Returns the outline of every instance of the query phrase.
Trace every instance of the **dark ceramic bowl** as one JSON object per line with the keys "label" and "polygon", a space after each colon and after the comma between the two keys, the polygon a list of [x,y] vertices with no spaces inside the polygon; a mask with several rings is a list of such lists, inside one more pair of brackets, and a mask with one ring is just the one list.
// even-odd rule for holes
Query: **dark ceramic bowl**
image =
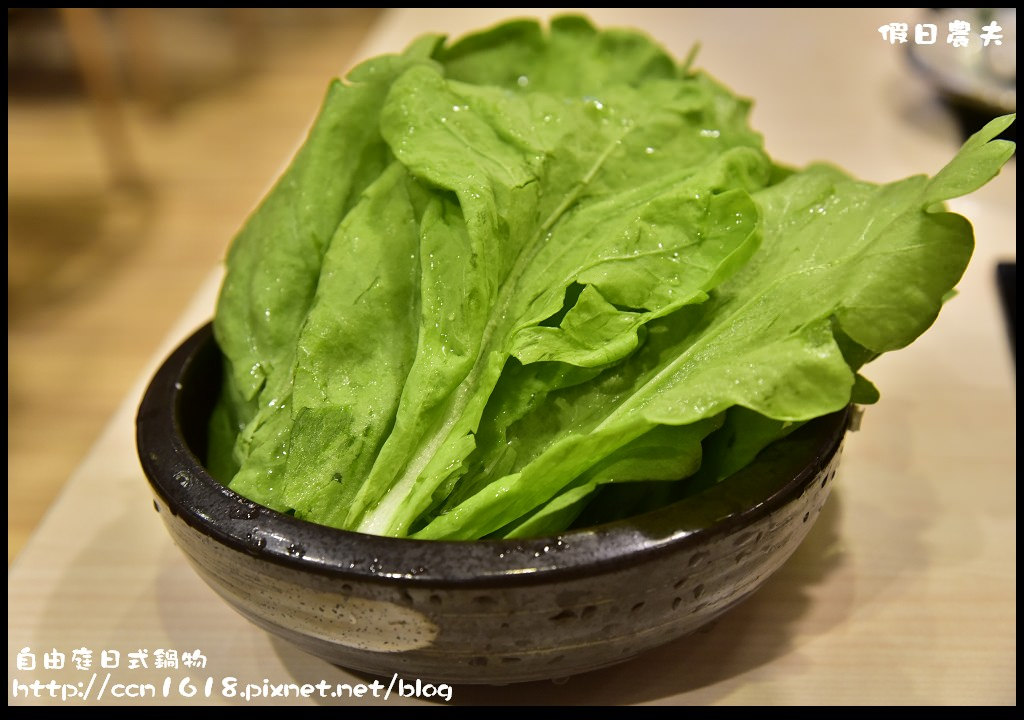
{"label": "dark ceramic bowl", "polygon": [[206,423],[220,384],[220,355],[208,324],[183,343],[163,364],[147,390],[137,417],[138,453],[155,495],[155,505],[170,533],[203,579],[238,611],[258,625],[339,666],[380,675],[400,674],[445,683],[506,683],[568,676],[613,664],[696,630],[751,594],[789,557],[805,536],[830,492],[849,415],[846,411],[814,421],[764,453],[748,470],[694,498],[627,520],[547,538],[513,541],[438,542],[378,537],[315,525],[255,504],[217,483],[203,467]]}

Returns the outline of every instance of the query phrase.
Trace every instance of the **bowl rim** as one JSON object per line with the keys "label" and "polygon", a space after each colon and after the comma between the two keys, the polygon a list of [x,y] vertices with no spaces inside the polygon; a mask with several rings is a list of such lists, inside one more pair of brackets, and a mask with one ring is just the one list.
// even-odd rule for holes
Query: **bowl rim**
{"label": "bowl rim", "polygon": [[[704,543],[766,518],[800,497],[839,451],[851,416],[851,407],[811,421],[793,435],[813,436],[813,456],[795,475],[771,478],[773,491],[755,504],[739,503],[721,488],[725,482],[695,496],[712,503],[721,517],[698,528],[685,519],[685,506],[693,507],[693,497],[644,514],[605,524],[538,538],[507,540],[426,540],[378,536],[319,525],[267,508],[239,495],[214,479],[189,447],[180,421],[183,396],[191,375],[220,354],[210,321],[186,338],[161,364],[145,391],[135,422],[138,457],[153,491],[171,513],[199,533],[242,554],[295,570],[345,580],[426,588],[489,587],[538,584],[618,570],[667,553],[698,549]],[[760,458],[740,474],[784,473],[764,464]]]}

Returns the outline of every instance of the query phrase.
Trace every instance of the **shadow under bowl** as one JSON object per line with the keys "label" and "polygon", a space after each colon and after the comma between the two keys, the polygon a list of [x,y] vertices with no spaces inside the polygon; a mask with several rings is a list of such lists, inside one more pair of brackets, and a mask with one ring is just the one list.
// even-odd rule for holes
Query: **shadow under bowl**
{"label": "shadow under bowl", "polygon": [[332,663],[363,672],[390,677],[394,673],[430,682],[499,684],[564,677],[611,665],[695,631],[753,593],[793,552],[810,529],[830,491],[849,417],[849,409],[815,420],[763,452],[752,466],[719,485],[663,509],[617,522],[543,538],[521,540],[431,541],[379,537],[316,525],[260,506],[219,484],[204,468],[207,422],[221,383],[221,356],[208,323],[168,356],[146,391],[137,416],[138,454],[155,496],[154,503],[169,532],[201,577],[237,611],[263,628]]}

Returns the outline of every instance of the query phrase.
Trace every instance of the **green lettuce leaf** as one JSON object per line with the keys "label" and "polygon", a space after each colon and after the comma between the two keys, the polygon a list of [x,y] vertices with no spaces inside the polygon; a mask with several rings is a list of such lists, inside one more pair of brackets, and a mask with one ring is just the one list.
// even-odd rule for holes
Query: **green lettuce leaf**
{"label": "green lettuce leaf", "polygon": [[289,406],[297,340],[319,282],[325,253],[338,226],[364,189],[373,183],[391,161],[391,154],[376,125],[365,120],[378,114],[393,80],[411,65],[426,63],[439,38],[425,35],[402,55],[377,57],[352,70],[345,83],[333,81],[312,129],[294,160],[233,241],[227,257],[227,269],[214,320],[214,334],[226,360],[222,396],[215,415],[219,430],[211,435],[210,465],[221,469],[240,468],[234,481],[237,491],[276,509],[285,509],[279,499],[281,474],[290,436],[291,415],[281,410]]}
{"label": "green lettuce leaf", "polygon": [[[686,305],[706,300],[707,291],[737,270],[756,247],[757,210],[748,192],[765,184],[771,165],[754,145],[760,140],[743,126],[702,139],[702,127],[735,122],[737,102],[722,102],[722,91],[704,79],[666,82],[660,76],[639,85],[608,85],[599,100],[588,96],[567,98],[535,88],[517,92],[447,80],[436,67],[411,68],[394,86],[380,122],[396,157],[426,186],[441,191],[449,208],[437,225],[421,229],[421,326],[417,355],[407,379],[393,429],[350,508],[345,525],[372,533],[402,534],[433,501],[439,489],[450,487],[465,471],[483,409],[509,356],[524,362],[557,361],[590,367],[614,363],[637,348],[640,326]],[[581,285],[583,289],[556,327],[544,322],[562,308],[568,289]],[[616,56],[607,56],[605,64],[621,62]]]}
{"label": "green lettuce leaf", "polygon": [[[593,414],[582,433],[568,424],[549,434],[555,441],[521,469],[495,480],[484,489],[438,516],[414,535],[422,538],[468,538],[492,533],[569,489],[579,501],[579,485],[573,483],[587,469],[659,425],[689,426],[738,406],[780,423],[797,423],[841,409],[851,401],[857,381],[839,342],[855,343],[871,354],[902,347],[922,333],[935,319],[946,293],[960,279],[973,248],[973,230],[963,217],[933,207],[951,186],[968,193],[990,179],[1013,150],[1002,143],[994,155],[987,142],[998,132],[998,123],[986,127],[946,168],[946,179],[938,185],[923,176],[878,186],[854,180],[830,167],[816,165],[754,194],[763,212],[764,239],[759,250],[734,278],[720,285],[709,301],[674,313],[657,326],[651,324],[651,340],[638,352],[611,372],[628,388],[603,398],[601,376],[571,389],[567,403],[594,404]],[[972,154],[989,161],[985,173],[972,164],[971,181],[949,182],[949,168],[965,167]]]}
{"label": "green lettuce leaf", "polygon": [[582,17],[562,17],[546,30],[533,20],[507,23],[449,44],[425,35],[401,55],[374,58],[332,85],[304,147],[232,244],[213,326],[225,359],[224,386],[211,421],[209,468],[230,487],[257,502],[317,523],[378,534],[432,538],[523,537],[653,507],[730,477],[767,446],[810,419],[878,397],[860,369],[879,354],[904,346],[930,326],[969,261],[973,240],[969,223],[940,205],[987,182],[1010,156],[1013,145],[992,140],[1013,118],[990,123],[939,173],[881,185],[860,182],[831,167],[787,168],[770,160],[747,120],[750,104],[702,73],[683,68],[640,32],[596,29]]}

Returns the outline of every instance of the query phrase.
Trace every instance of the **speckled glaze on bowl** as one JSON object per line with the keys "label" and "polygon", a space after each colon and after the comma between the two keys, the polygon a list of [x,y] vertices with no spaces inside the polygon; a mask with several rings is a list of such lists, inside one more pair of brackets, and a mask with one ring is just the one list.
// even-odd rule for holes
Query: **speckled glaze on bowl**
{"label": "speckled glaze on bowl", "polygon": [[240,613],[267,630],[334,664],[368,673],[405,676],[446,683],[506,683],[563,677],[614,664],[698,629],[752,593],[789,557],[805,536],[829,494],[849,416],[847,411],[814,421],[768,451],[740,475],[691,499],[636,518],[553,537],[518,541],[438,542],[378,537],[314,525],[257,505],[217,483],[203,468],[206,423],[220,384],[220,356],[208,324],[183,343],[157,372],[142,401],[137,420],[138,452],[155,495],[154,504],[173,538],[203,579]]}

